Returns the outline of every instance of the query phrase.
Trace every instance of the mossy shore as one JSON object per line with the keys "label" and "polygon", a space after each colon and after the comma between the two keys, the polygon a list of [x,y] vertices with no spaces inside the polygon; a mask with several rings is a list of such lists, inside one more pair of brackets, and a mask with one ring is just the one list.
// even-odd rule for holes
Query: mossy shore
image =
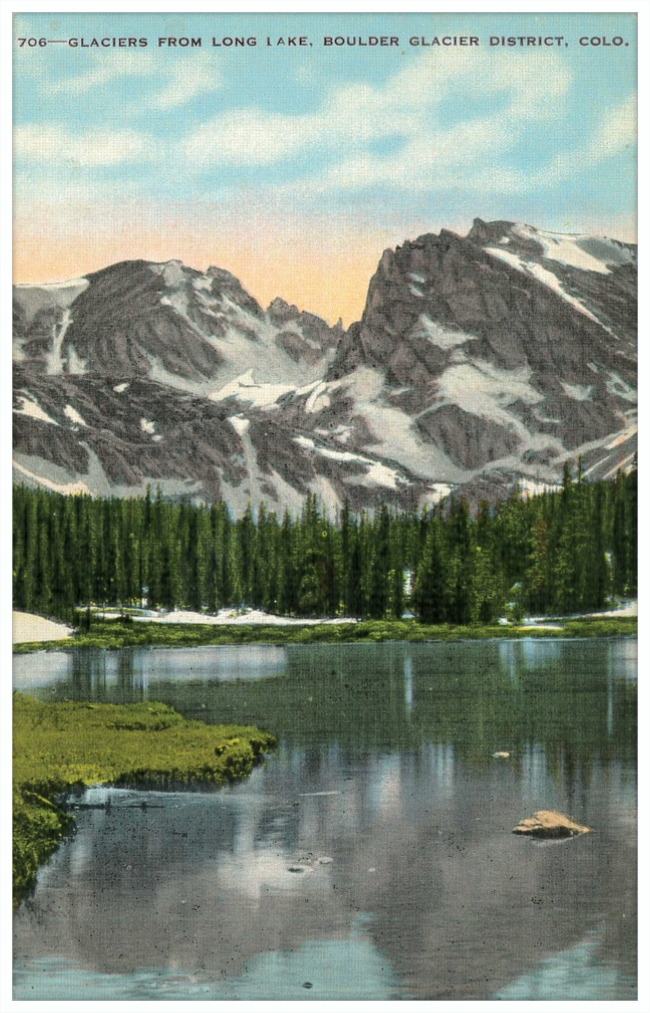
{"label": "mossy shore", "polygon": [[75,821],[60,803],[60,797],[76,786],[104,784],[154,788],[168,788],[209,783],[221,785],[248,775],[264,753],[275,746],[275,737],[256,728],[231,725],[219,726],[188,720],[166,705],[155,702],[129,705],[78,703],[45,703],[16,692],[13,697],[14,766],[13,803],[13,878],[15,907],[33,886],[39,866],[52,854]]}
{"label": "mossy shore", "polygon": [[381,620],[352,623],[301,626],[259,625],[160,624],[118,620],[95,622],[90,628],[65,641],[33,642],[15,645],[13,653],[29,653],[41,650],[73,650],[79,647],[98,647],[108,649],[151,646],[180,647],[215,645],[262,644],[282,645],[293,644],[405,641],[410,642],[426,642],[477,639],[517,639],[535,637],[553,638],[637,635],[637,617],[619,617],[588,617],[553,620],[554,628],[509,625],[427,626],[412,620]]}

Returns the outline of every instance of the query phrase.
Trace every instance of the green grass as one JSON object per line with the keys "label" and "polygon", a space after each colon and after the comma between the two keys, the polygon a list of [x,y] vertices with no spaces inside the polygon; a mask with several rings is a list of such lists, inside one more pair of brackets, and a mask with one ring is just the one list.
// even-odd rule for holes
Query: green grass
{"label": "green grass", "polygon": [[13,698],[14,757],[13,826],[14,866],[14,904],[18,903],[34,884],[37,870],[68,833],[74,820],[57,800],[76,785],[109,784],[164,788],[210,783],[220,785],[248,775],[259,758],[276,744],[273,736],[256,728],[233,725],[216,726],[188,720],[161,702],[123,705],[80,703],[45,703],[16,692]]}
{"label": "green grass", "polygon": [[354,624],[296,626],[169,624],[122,622],[118,620],[93,623],[90,630],[76,633],[70,640],[19,644],[14,647],[15,654],[46,650],[69,650],[78,647],[97,647],[111,649],[123,647],[154,646],[179,647],[260,643],[278,645],[293,644],[405,641],[449,641],[471,639],[518,639],[526,637],[581,637],[637,635],[637,617],[586,618],[558,620],[562,627],[561,631],[526,627],[489,625],[455,626],[425,626],[413,620],[395,621],[370,621]]}

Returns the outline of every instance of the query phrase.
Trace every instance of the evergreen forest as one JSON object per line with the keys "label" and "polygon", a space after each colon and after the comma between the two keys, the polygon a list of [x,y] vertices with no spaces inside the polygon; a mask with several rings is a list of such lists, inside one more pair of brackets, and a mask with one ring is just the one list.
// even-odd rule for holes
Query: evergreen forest
{"label": "evergreen forest", "polygon": [[64,495],[21,485],[14,486],[14,608],[70,620],[76,607],[90,605],[132,605],[214,611],[224,607],[252,607],[278,614],[301,617],[340,616],[396,619],[409,610],[423,623],[491,623],[506,612],[563,615],[600,609],[611,595],[630,596],[636,594],[637,471],[621,472],[611,481],[587,482],[578,467],[565,466],[562,488],[527,497],[518,492],[493,507],[484,502],[472,512],[465,500],[452,498],[412,513],[398,513],[383,505],[373,513],[354,514],[347,503],[335,519],[327,515],[313,494],[308,495],[300,516],[277,515],[264,504],[234,520],[224,504],[196,504],[165,499],[159,490],[134,498],[98,498],[87,495]]}

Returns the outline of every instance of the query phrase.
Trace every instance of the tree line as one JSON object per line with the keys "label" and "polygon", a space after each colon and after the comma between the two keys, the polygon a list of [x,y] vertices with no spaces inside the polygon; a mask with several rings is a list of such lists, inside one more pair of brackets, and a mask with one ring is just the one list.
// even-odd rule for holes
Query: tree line
{"label": "tree line", "polygon": [[347,502],[333,519],[310,493],[299,516],[277,515],[263,503],[235,520],[224,503],[200,504],[167,500],[160,491],[133,498],[106,498],[61,494],[19,485],[14,487],[14,602],[16,609],[69,618],[79,605],[117,604],[213,611],[223,607],[256,607],[274,613],[305,617],[341,615],[372,618],[400,618],[408,608],[424,623],[494,622],[507,608],[537,614],[562,614],[600,609],[611,594],[629,596],[636,594],[637,468],[608,482],[585,482],[580,463],[575,470],[567,464],[561,489],[527,497],[518,492],[494,507],[483,502],[473,514],[464,499],[451,498],[412,513],[398,513],[383,505],[373,513],[353,514]]}

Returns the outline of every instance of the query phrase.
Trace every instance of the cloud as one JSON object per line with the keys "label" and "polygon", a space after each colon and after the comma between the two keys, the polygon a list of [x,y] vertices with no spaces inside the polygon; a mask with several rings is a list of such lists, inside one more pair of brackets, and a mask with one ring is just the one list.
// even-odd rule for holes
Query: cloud
{"label": "cloud", "polygon": [[170,110],[185,104],[201,94],[214,92],[222,87],[222,76],[214,57],[206,53],[198,56],[188,57],[177,63],[168,71],[168,81],[155,96],[152,101],[153,106],[162,110]]}
{"label": "cloud", "polygon": [[633,94],[615,106],[608,109],[604,112],[603,118],[585,152],[594,161],[601,161],[606,158],[612,157],[636,144],[637,136],[637,95]]}
{"label": "cloud", "polygon": [[95,57],[93,65],[82,74],[46,82],[48,93],[55,95],[80,96],[109,85],[122,78],[135,77],[148,77],[158,72],[155,56],[150,53],[114,50]]}
{"label": "cloud", "polygon": [[14,134],[14,156],[16,160],[51,168],[63,165],[78,168],[94,168],[116,166],[121,164],[148,161],[156,157],[156,146],[149,136],[130,129],[121,130],[94,130],[76,134],[62,126],[29,124],[16,127]]}
{"label": "cloud", "polygon": [[222,78],[216,59],[207,53],[195,54],[183,54],[181,58],[161,66],[161,57],[149,52],[117,50],[95,56],[92,66],[82,74],[47,82],[46,87],[49,94],[73,97],[89,95],[98,90],[113,87],[119,82],[130,78],[151,79],[147,83],[146,106],[166,111],[180,107],[201,94],[218,90],[223,86]]}
{"label": "cloud", "polygon": [[540,184],[552,180],[559,183],[573,174],[595,166],[622,153],[626,149],[632,149],[637,143],[637,97],[635,92],[616,104],[605,110],[593,133],[586,141],[570,151],[559,154],[550,165],[536,174],[535,181]]}
{"label": "cloud", "polygon": [[[199,171],[214,166],[271,166],[304,157],[331,163],[311,183],[322,190],[332,186],[350,189],[383,183],[400,187],[429,188],[443,182],[445,174],[457,186],[459,166],[470,176],[473,164],[482,165],[516,145],[521,128],[534,121],[562,117],[572,77],[564,60],[553,53],[513,54],[456,52],[424,55],[408,65],[379,87],[360,82],[331,88],[316,111],[300,114],[286,114],[250,107],[223,112],[204,123],[186,138],[185,148],[190,164]],[[523,185],[523,175],[500,165],[501,177]],[[389,142],[390,151],[379,155],[372,146],[383,141]],[[458,111],[456,122],[449,126],[449,106],[454,103]],[[434,180],[424,174],[439,173]],[[496,103],[500,112],[490,111]]]}

